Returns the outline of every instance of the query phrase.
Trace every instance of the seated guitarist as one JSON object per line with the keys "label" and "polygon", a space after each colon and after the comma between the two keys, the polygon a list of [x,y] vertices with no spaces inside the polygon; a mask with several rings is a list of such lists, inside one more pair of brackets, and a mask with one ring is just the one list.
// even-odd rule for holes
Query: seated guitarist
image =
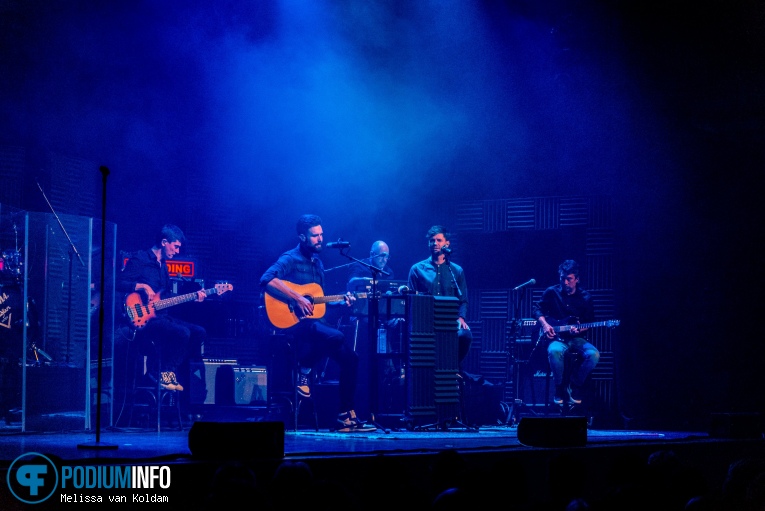
{"label": "seated guitarist", "polygon": [[[136,341],[154,344],[155,348],[148,353],[146,377],[150,379],[158,378],[160,386],[166,390],[183,391],[184,387],[178,382],[177,375],[182,364],[189,362],[202,363],[202,351],[206,336],[206,331],[203,327],[172,316],[165,310],[156,310],[156,317],[151,318],[140,330],[136,331]],[[139,292],[146,304],[157,299],[171,297],[170,279],[166,261],[178,254],[185,237],[181,229],[171,224],[165,224],[157,235],[153,247],[135,252],[127,261],[117,278],[116,286],[118,291],[128,294]],[[197,301],[203,301],[207,295],[201,289],[198,293]],[[185,404],[187,400],[183,399],[180,404]]]}
{"label": "seated guitarist", "polygon": [[[286,304],[279,320],[272,318],[272,311],[268,310],[268,304],[273,302],[266,300],[267,311],[272,324],[294,334],[297,345],[296,354],[299,366],[296,384],[298,394],[304,397],[310,397],[310,390],[312,369],[327,355],[339,365],[339,403],[337,425],[337,432],[365,432],[377,430],[374,426],[365,424],[356,416],[354,400],[358,376],[358,355],[347,345],[343,332],[325,323],[322,318],[324,305],[319,305],[309,298],[316,295],[316,290],[321,291],[324,285],[324,266],[319,256],[323,247],[323,231],[320,218],[315,215],[302,215],[297,222],[296,229],[299,241],[296,247],[282,254],[266,271],[260,279],[261,288],[280,304]],[[339,298],[338,303],[345,303],[350,307],[355,298],[348,292]],[[305,293],[308,288],[315,293]]]}
{"label": "seated guitarist", "polygon": [[[541,329],[540,340],[545,339],[550,341],[546,349],[555,387],[554,404],[581,404],[581,389],[586,379],[598,363],[600,355],[596,347],[587,340],[585,328],[576,328],[575,323],[591,323],[594,319],[593,297],[589,292],[579,287],[579,266],[574,260],[567,260],[560,264],[558,269],[560,284],[549,287],[544,291],[540,300],[534,305],[533,312]],[[564,355],[570,348],[576,349],[582,353],[583,360],[577,371],[572,373],[568,385],[563,381],[564,367]],[[568,324],[572,325],[568,332],[557,334],[554,327]]]}

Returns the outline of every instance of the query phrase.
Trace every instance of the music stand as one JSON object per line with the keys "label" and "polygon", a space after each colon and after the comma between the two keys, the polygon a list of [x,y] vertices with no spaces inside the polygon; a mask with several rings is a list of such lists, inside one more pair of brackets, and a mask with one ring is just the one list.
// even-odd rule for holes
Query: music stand
{"label": "music stand", "polygon": [[[368,338],[367,342],[371,344],[376,337],[378,325],[379,299],[377,288],[377,283],[380,275],[390,276],[390,273],[371,264],[347,254],[345,250],[341,250],[341,254],[351,260],[360,264],[369,269],[372,274],[371,286],[368,298]],[[369,353],[369,368],[372,382],[369,386],[369,402],[371,422],[379,429],[390,434],[390,430],[377,423],[375,416],[375,409],[378,405],[378,373],[377,368],[376,349],[372,349],[368,345]]]}

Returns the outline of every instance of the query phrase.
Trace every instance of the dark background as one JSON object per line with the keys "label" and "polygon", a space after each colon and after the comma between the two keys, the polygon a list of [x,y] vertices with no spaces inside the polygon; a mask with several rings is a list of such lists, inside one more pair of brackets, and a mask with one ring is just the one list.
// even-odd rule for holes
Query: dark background
{"label": "dark background", "polygon": [[[412,263],[428,256],[424,235],[430,224],[456,225],[460,202],[531,197],[604,196],[611,200],[616,251],[613,270],[621,325],[616,349],[619,402],[625,416],[663,421],[667,426],[690,427],[711,412],[761,412],[765,406],[761,374],[765,351],[758,325],[763,280],[759,252],[762,219],[765,8],[763,2],[525,1],[490,2],[206,1],[69,1],[7,0],[0,2],[0,203],[31,211],[49,211],[37,185],[50,192],[58,213],[101,217],[101,164],[109,168],[106,217],[117,225],[119,251],[148,247],[162,223],[178,223],[189,237],[181,255],[195,261],[201,278],[234,282],[237,308],[255,307],[258,277],[279,253],[295,245],[294,222],[305,211],[322,215],[327,240],[350,239],[352,256],[363,258],[376,238],[390,242],[396,276],[403,279]],[[555,283],[557,263],[583,250],[572,235],[561,232],[472,237],[454,233],[455,261],[465,263],[470,287],[511,287],[532,277],[542,286]],[[323,256],[327,268],[348,262],[335,250]]]}

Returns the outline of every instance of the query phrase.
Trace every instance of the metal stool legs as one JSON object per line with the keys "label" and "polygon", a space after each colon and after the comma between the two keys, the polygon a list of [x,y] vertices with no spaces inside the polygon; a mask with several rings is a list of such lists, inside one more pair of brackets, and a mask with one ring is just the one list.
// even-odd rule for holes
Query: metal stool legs
{"label": "metal stool legs", "polygon": [[[183,431],[183,425],[180,407],[180,402],[177,391],[164,389],[161,386],[161,361],[159,361],[158,372],[154,377],[157,386],[139,385],[134,381],[132,392],[132,398],[130,413],[128,421],[128,427],[132,427],[134,414],[137,408],[141,408],[145,409],[147,418],[156,412],[156,428],[158,433],[161,432],[162,411],[163,407],[167,410],[173,409],[177,416],[178,429]],[[148,368],[146,363],[147,357],[139,354],[136,358],[136,366],[142,361],[142,365],[140,373],[142,377],[148,373]],[[134,371],[134,378],[138,378],[138,366]]]}

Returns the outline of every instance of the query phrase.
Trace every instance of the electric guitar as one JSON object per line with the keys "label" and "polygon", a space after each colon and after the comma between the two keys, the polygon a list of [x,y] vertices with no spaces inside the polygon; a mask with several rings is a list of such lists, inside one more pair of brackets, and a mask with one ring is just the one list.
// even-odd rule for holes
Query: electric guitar
{"label": "electric guitar", "polygon": [[[151,300],[145,301],[144,299],[145,293],[137,291],[128,294],[125,299],[124,309],[127,317],[133,327],[137,329],[143,328],[152,319],[156,317],[156,311],[197,299],[199,292],[194,292],[186,294],[174,296],[166,299],[160,299],[160,293],[157,293]],[[232,290],[233,286],[228,283],[217,283],[214,288],[206,289],[201,290],[208,296],[215,293],[219,295]]]}
{"label": "electric guitar", "polygon": [[[558,320],[551,318],[546,318],[547,323],[553,327],[554,332],[561,334],[562,339],[571,338],[573,334],[569,334],[573,328],[584,329],[582,328],[607,327],[614,328],[620,324],[620,320],[609,320],[586,323],[578,323],[578,318],[574,317],[569,317],[563,320]],[[538,338],[529,358],[534,355],[540,350],[546,349],[550,341],[555,340],[548,338],[537,322],[531,337],[538,331]]]}
{"label": "electric guitar", "polygon": [[[292,327],[307,316],[300,317],[291,305],[280,300],[266,292],[264,298],[264,303],[267,316],[272,325],[277,328],[284,329]],[[312,319],[320,319],[325,315],[326,309],[326,303],[336,302],[344,300],[345,295],[323,295],[323,291],[320,285],[315,283],[311,283],[302,285],[295,284],[288,281],[281,281],[288,287],[305,297],[314,304],[313,314],[307,317]],[[367,298],[367,293],[354,293],[355,298]]]}

